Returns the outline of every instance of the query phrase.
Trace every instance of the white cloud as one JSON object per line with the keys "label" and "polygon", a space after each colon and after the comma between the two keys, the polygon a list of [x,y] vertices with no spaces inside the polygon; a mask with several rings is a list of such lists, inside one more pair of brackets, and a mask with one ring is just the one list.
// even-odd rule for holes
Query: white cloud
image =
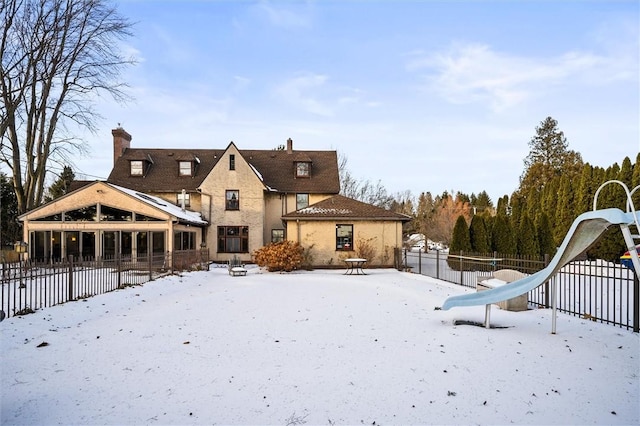
{"label": "white cloud", "polygon": [[611,78],[612,74],[620,76],[625,74],[620,72],[614,73],[615,59],[588,52],[572,51],[557,57],[541,58],[518,56],[496,51],[486,44],[454,44],[446,51],[427,54],[420,52],[413,52],[406,68],[413,72],[427,72],[423,77],[426,82],[426,89],[438,94],[449,102],[459,104],[482,102],[488,103],[493,111],[500,111],[528,101],[560,86],[581,80],[592,82],[597,80],[601,84]]}
{"label": "white cloud", "polygon": [[234,88],[236,90],[241,91],[239,90],[244,90],[250,85],[252,80],[249,78],[241,76],[234,76],[233,78],[235,83]]}
{"label": "white cloud", "polygon": [[313,74],[305,74],[288,80],[276,88],[275,93],[277,97],[286,102],[311,113],[322,116],[333,116],[334,112],[330,107],[317,98],[319,91],[323,89],[328,79],[327,75]]}
{"label": "white cloud", "polygon": [[[293,10],[292,8],[287,8],[280,4],[277,6],[267,1],[262,1],[255,6],[255,9],[265,16],[272,25],[283,28],[303,28],[310,27],[311,23],[310,16],[306,13],[308,9]],[[289,6],[293,6],[295,4],[289,4]]]}

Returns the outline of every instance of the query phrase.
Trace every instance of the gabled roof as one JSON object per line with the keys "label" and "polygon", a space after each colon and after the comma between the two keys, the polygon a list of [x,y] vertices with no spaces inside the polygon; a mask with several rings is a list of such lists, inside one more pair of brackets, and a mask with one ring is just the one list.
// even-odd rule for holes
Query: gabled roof
{"label": "gabled roof", "polygon": [[[208,225],[207,221],[203,220],[200,213],[187,210],[182,210],[181,207],[174,205],[160,198],[145,194],[138,191],[109,183],[101,181],[95,181],[86,184],[75,190],[66,194],[59,198],[36,208],[19,216],[19,220],[23,220],[27,216],[31,216],[39,210],[50,206],[58,202],[64,198],[73,197],[79,192],[88,189],[93,186],[105,185],[112,188],[133,198],[140,202],[165,213],[172,217],[177,221],[181,223],[203,226]],[[129,208],[125,206],[119,206],[119,208]],[[99,199],[103,196],[97,196]]]}
{"label": "gabled roof", "polygon": [[175,205],[163,199],[126,188],[105,182],[108,185],[120,191],[125,193],[142,202],[167,213],[175,218],[182,223],[188,223],[198,225],[208,225],[207,221],[203,220],[200,213],[187,210],[183,210],[180,206]]}
{"label": "gabled roof", "polygon": [[[111,183],[144,192],[179,192],[184,189],[193,193],[200,186],[224,153],[226,149],[144,149],[128,148],[116,162],[107,180]],[[285,193],[314,193],[337,194],[340,190],[336,151],[294,151],[290,154],[285,150],[238,150],[240,154],[253,168],[257,175],[270,190]],[[130,176],[130,161],[150,158],[152,163],[144,176]],[[194,176],[179,176],[178,161],[188,160],[198,161]],[[295,178],[295,162],[311,162],[311,178]]]}
{"label": "gabled roof", "polygon": [[[279,192],[294,193],[320,193],[335,194],[339,193],[340,189],[336,151],[294,151],[291,155],[284,150],[239,150],[244,159],[256,169],[262,177],[264,184],[273,190]],[[311,162],[311,178],[295,178],[295,162]]]}
{"label": "gabled roof", "polygon": [[336,195],[304,208],[287,214],[281,217],[285,220],[305,219],[324,220],[342,219],[361,220],[377,220],[400,221],[405,222],[412,219],[407,215],[398,213],[340,195]]}

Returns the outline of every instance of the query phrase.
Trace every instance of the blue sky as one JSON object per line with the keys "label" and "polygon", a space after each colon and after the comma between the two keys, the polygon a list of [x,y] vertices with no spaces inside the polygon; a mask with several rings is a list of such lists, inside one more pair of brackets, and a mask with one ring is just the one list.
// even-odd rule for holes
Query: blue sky
{"label": "blue sky", "polygon": [[111,130],[119,123],[133,136],[132,146],[151,148],[224,148],[233,140],[240,149],[273,149],[292,137],[295,149],[334,149],[348,158],[348,169],[357,180],[379,182],[391,193],[460,191],[470,194],[486,190],[494,201],[516,189],[535,129],[548,115],[556,119],[572,150],[578,151],[592,165],[606,167],[629,156],[633,161],[640,150],[639,1],[284,1],[119,1],[119,12],[136,23],[135,36],[122,47],[139,61],[125,76],[135,101],[122,106],[101,98],[98,110],[103,117],[96,135],[84,135],[91,145],[91,156],[76,161],[78,177],[106,178],[112,166]]}

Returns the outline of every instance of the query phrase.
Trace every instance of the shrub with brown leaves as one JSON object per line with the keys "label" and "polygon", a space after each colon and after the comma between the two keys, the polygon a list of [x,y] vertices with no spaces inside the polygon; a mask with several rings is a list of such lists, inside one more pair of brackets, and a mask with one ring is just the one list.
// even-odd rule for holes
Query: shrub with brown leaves
{"label": "shrub with brown leaves", "polygon": [[299,243],[285,240],[285,241],[269,244],[260,248],[253,253],[254,261],[259,267],[266,267],[268,271],[272,272],[279,271],[290,272],[300,267],[304,259],[302,246]]}

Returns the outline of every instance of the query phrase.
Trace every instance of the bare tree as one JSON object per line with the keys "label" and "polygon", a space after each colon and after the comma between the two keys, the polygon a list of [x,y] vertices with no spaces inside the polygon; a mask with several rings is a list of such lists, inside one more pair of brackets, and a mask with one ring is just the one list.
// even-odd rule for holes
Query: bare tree
{"label": "bare tree", "polygon": [[104,0],[0,0],[0,37],[2,108],[0,112],[0,162],[11,170],[18,206],[18,212],[22,213],[39,205],[43,199],[47,169],[54,162],[71,164],[71,155],[85,150],[86,144],[72,135],[72,128],[84,128],[94,132],[96,122],[100,117],[94,109],[94,101],[99,94],[107,93],[117,101],[124,101],[127,97],[124,91],[125,84],[118,81],[124,68],[134,63],[133,59],[123,57],[118,43],[131,35],[132,23],[119,15],[114,7]]}
{"label": "bare tree", "polygon": [[388,194],[386,189],[382,184],[380,180],[375,184],[370,182],[369,180],[363,181],[355,179],[347,169],[347,157],[338,152],[338,166],[340,182],[340,193],[345,196],[383,208],[391,208],[394,202],[394,197]]}

